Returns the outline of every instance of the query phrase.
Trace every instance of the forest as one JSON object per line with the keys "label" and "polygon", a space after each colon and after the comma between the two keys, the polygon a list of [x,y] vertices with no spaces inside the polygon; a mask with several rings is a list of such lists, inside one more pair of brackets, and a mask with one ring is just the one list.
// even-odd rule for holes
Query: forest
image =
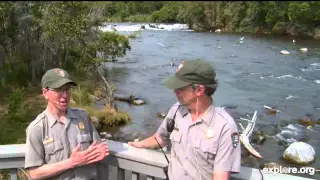
{"label": "forest", "polygon": [[186,23],[193,29],[199,31],[207,31],[219,29],[226,32],[239,32],[262,33],[270,33],[282,35],[302,36],[320,39],[320,1],[229,1],[211,1],[206,2],[196,1],[171,1],[146,1],[126,2],[109,2],[106,6],[105,15],[106,21],[113,22],[142,22],[165,23]]}

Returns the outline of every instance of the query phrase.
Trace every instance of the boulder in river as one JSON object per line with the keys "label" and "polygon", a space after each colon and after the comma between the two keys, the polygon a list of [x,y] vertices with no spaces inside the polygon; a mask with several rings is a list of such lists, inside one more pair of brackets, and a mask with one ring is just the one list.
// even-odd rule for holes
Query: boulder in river
{"label": "boulder in river", "polygon": [[289,162],[294,164],[301,165],[305,165],[310,163],[314,161],[315,157],[315,151],[312,146],[304,142],[294,142],[286,149],[283,155],[283,158]]}
{"label": "boulder in river", "polygon": [[128,97],[116,97],[115,95],[114,99],[117,100],[130,103],[130,104],[137,105],[141,105],[146,104],[144,103],[146,102],[141,99],[134,97],[136,96],[131,95]]}
{"label": "boulder in river", "polygon": [[262,131],[254,131],[252,136],[252,140],[251,141],[256,144],[259,145],[261,145],[266,139],[266,138]]}
{"label": "boulder in river", "polygon": [[158,112],[157,115],[159,118],[165,118],[166,116],[166,114],[164,113]]}
{"label": "boulder in river", "polygon": [[281,165],[278,164],[274,162],[268,162],[264,164],[264,168],[270,168],[268,169],[275,168],[280,168]]}
{"label": "boulder in river", "polygon": [[275,114],[279,112],[281,112],[281,111],[275,108],[268,106],[265,105],[264,108],[266,109],[266,113],[269,114]]}
{"label": "boulder in river", "polygon": [[303,117],[298,120],[299,124],[303,125],[304,126],[313,126],[313,123],[311,118],[309,117],[305,117],[307,116]]}

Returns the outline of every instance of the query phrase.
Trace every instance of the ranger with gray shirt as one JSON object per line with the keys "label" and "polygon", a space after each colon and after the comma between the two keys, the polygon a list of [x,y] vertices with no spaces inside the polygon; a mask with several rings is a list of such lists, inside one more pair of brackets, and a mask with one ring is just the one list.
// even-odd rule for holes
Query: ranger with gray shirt
{"label": "ranger with gray shirt", "polygon": [[166,79],[164,83],[168,88],[173,89],[178,101],[178,102],[171,107],[167,116],[154,135],[144,140],[136,142],[130,142],[127,144],[140,148],[154,148],[158,146],[155,137],[162,147],[167,145],[171,141],[172,145],[171,152],[171,160],[169,165],[168,174],[170,180],[225,180],[229,179],[231,173],[236,173],[240,172],[241,158],[241,150],[239,140],[238,130],[234,120],[225,110],[214,106],[212,96],[216,90],[217,86],[216,75],[214,69],[208,62],[201,60],[192,60],[188,61],[182,61],[177,70],[175,76]]}
{"label": "ranger with gray shirt", "polygon": [[44,75],[41,82],[42,86],[42,93],[47,102],[47,106],[45,110],[37,116],[35,120],[30,123],[26,131],[26,140],[25,167],[28,171],[28,174],[31,179],[48,179],[71,180],[98,180],[98,162],[105,158],[108,154],[107,145],[101,141],[99,135],[90,120],[88,113],[82,110],[69,108],[69,103],[71,95],[70,88],[78,85],[71,80],[69,74],[63,69],[56,68],[47,71]]}

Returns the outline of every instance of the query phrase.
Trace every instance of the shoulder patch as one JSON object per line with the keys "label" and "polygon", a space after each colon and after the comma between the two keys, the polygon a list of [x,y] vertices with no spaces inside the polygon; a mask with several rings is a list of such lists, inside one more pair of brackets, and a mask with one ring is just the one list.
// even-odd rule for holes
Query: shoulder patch
{"label": "shoulder patch", "polygon": [[221,108],[216,108],[216,112],[223,118],[228,126],[229,127],[234,131],[236,131],[237,133],[238,129],[236,123],[234,119],[228,112]]}
{"label": "shoulder patch", "polygon": [[235,148],[238,146],[239,142],[239,136],[237,132],[233,132],[235,133],[232,133],[231,137],[233,146]]}
{"label": "shoulder patch", "polygon": [[42,123],[41,123],[46,117],[44,112],[41,113],[31,122],[30,123],[26,129],[27,132],[28,130],[33,128],[37,126],[37,125],[42,127]]}
{"label": "shoulder patch", "polygon": [[30,126],[32,123],[33,127],[35,125],[45,118],[45,113],[43,112],[39,114],[35,119],[35,120],[30,123]]}
{"label": "shoulder patch", "polygon": [[85,110],[83,109],[75,108],[71,108],[70,106],[70,110],[75,111],[85,112]]}

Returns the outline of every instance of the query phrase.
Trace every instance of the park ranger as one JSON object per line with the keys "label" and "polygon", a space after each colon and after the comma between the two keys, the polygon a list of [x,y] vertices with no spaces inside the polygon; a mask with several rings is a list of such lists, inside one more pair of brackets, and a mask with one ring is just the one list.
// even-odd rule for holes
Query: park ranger
{"label": "park ranger", "polygon": [[172,145],[171,152],[171,160],[169,165],[168,174],[170,180],[225,180],[229,179],[231,173],[236,173],[240,172],[240,166],[241,152],[237,127],[234,120],[226,111],[221,108],[215,107],[211,96],[213,95],[217,87],[216,74],[212,66],[207,62],[203,60],[191,60],[187,61],[182,61],[176,71],[175,76],[167,78],[164,82],[165,86],[173,90],[178,100],[178,102],[172,106],[163,122],[154,135],[141,141],[133,142],[127,144],[140,148],[153,148],[158,147],[157,140],[162,147],[167,145],[170,141]]}
{"label": "park ranger", "polygon": [[77,85],[70,77],[66,70],[55,68],[46,72],[42,78],[41,82],[42,88],[42,93],[47,102],[47,108],[34,119],[28,126],[26,132],[26,140],[25,167],[28,171],[28,176],[32,179],[50,179],[69,180],[73,179],[78,180],[89,180],[98,179],[99,174],[98,167],[99,161],[105,158],[108,154],[107,145],[102,142],[97,131],[89,119],[88,113],[82,110],[69,108],[70,95],[70,88]]}

